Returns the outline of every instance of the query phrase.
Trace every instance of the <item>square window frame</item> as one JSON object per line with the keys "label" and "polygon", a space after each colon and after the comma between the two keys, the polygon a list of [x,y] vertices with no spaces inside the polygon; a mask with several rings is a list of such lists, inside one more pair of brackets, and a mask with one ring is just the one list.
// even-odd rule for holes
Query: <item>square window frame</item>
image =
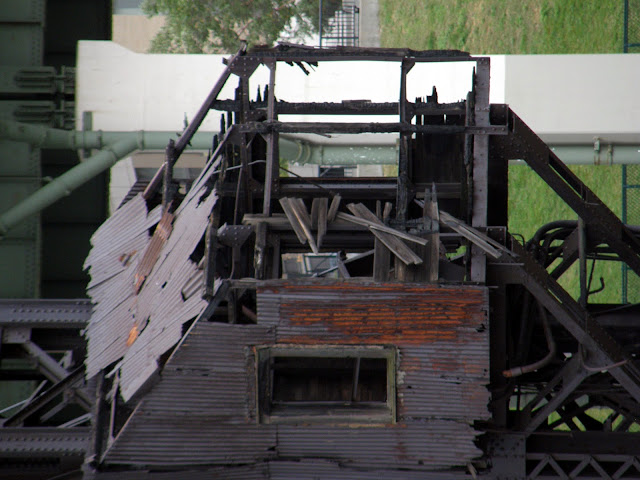
{"label": "square window frame", "polygon": [[[295,345],[280,344],[254,347],[255,357],[255,374],[256,418],[258,424],[362,424],[382,426],[396,423],[396,383],[397,347],[385,345]],[[319,401],[317,406],[296,407],[293,412],[287,412],[287,406],[274,411],[271,401],[273,381],[272,359],[278,357],[339,358],[379,358],[386,359],[386,402],[381,402],[378,408],[351,406],[346,407],[324,406]]]}

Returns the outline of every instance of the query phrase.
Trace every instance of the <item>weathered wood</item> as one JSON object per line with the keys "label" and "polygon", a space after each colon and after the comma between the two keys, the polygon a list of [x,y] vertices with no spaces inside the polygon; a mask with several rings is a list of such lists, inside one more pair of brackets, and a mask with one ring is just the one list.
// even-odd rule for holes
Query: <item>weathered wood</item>
{"label": "weathered wood", "polygon": [[[422,259],[417,255],[398,238],[392,234],[385,231],[381,231],[370,227],[371,232],[397,257],[404,263],[408,265],[413,264],[418,265],[422,263]],[[369,222],[374,226],[380,227],[381,223],[363,204],[349,204],[347,207],[355,214],[357,219],[361,220],[365,220]],[[339,214],[339,218],[350,217],[346,214]],[[396,231],[385,226],[383,228]]]}
{"label": "weathered wood", "polygon": [[390,217],[391,211],[393,206],[391,202],[386,202],[385,205],[383,212],[382,219],[383,221],[387,221]]}
{"label": "weathered wood", "polygon": [[501,125],[475,126],[453,125],[416,125],[409,123],[382,123],[378,122],[360,123],[350,123],[324,122],[320,123],[302,122],[291,122],[268,121],[264,122],[247,122],[238,127],[240,132],[267,134],[271,132],[278,133],[310,133],[323,135],[332,134],[388,133],[399,132],[408,139],[413,133],[423,133],[444,135],[449,134],[466,134],[501,135],[508,135],[507,127]]}
{"label": "weathered wood", "polygon": [[425,200],[423,210],[424,225],[426,229],[430,231],[428,235],[430,243],[426,248],[424,258],[427,269],[427,281],[432,282],[437,282],[439,277],[439,215],[435,184],[433,184],[431,192],[425,191]]}
{"label": "weathered wood", "polygon": [[318,216],[319,202],[320,198],[315,198],[312,200],[311,213],[310,215],[311,219],[311,225],[313,226],[317,225],[318,220]]}
{"label": "weathered wood", "polygon": [[502,255],[501,251],[507,251],[504,247],[489,237],[477,230],[467,225],[460,220],[443,211],[439,211],[440,219],[440,223],[447,226],[466,238],[492,258],[497,259]]}
{"label": "weathered wood", "polygon": [[308,213],[305,205],[302,199],[294,198],[290,200],[290,204],[293,208],[294,213],[302,229],[313,252],[317,254],[319,251],[311,229],[311,220]]}
{"label": "weathered wood", "polygon": [[332,199],[330,207],[328,213],[327,218],[328,222],[332,222],[335,220],[340,204],[341,200],[341,196],[339,195],[335,195]]}
{"label": "weathered wood", "polygon": [[375,215],[363,206],[371,216],[363,217],[357,214],[358,216],[351,215],[341,212],[337,216],[337,218],[361,225],[377,231],[387,233],[405,240],[422,245],[427,245],[428,240],[406,233],[385,225],[375,217]]}
{"label": "weathered wood", "polygon": [[344,262],[342,260],[339,255],[338,255],[336,259],[337,263],[337,268],[339,273],[342,278],[350,278],[351,276],[348,271],[346,267]]}
{"label": "weathered wood", "polygon": [[266,264],[265,260],[266,256],[267,240],[267,235],[268,227],[266,222],[260,222],[255,225],[255,244],[254,263],[255,279],[262,280],[266,278],[265,271],[266,273]]}
{"label": "weathered wood", "polygon": [[[243,225],[255,225],[258,223],[263,222],[267,223],[272,230],[288,230],[292,228],[290,223],[285,214],[276,213],[268,217],[261,214],[247,214],[244,216],[242,221]],[[355,224],[355,223],[337,218],[331,224],[327,223],[327,231],[358,231],[369,230],[366,224]],[[350,215],[350,217],[357,218]]]}
{"label": "weathered wood", "polygon": [[[274,131],[270,131],[266,136],[267,144],[267,159],[265,178],[265,183],[263,205],[263,214],[270,215],[271,211],[271,201],[272,191],[279,175],[279,160],[278,133]],[[269,121],[274,121],[276,117],[275,108],[275,96],[274,98],[275,86],[276,64],[277,63],[273,62],[268,65],[270,72],[267,116]]]}
{"label": "weathered wood", "polygon": [[[387,249],[381,241],[376,236],[374,243],[374,251],[373,274],[374,281],[380,282],[384,282],[389,280],[391,252]],[[376,213],[379,218],[384,221],[389,217],[391,206],[391,202],[385,202],[384,210],[382,210],[380,201],[376,201]]]}
{"label": "weathered wood", "polygon": [[291,199],[285,197],[278,199],[281,205],[289,222],[301,244],[307,244],[307,239],[301,225],[297,219],[294,208],[291,203]]}
{"label": "weathered wood", "polygon": [[322,245],[322,241],[327,230],[328,204],[328,198],[324,197],[322,198],[314,199],[314,205],[318,204],[317,211],[317,245],[319,249]]}

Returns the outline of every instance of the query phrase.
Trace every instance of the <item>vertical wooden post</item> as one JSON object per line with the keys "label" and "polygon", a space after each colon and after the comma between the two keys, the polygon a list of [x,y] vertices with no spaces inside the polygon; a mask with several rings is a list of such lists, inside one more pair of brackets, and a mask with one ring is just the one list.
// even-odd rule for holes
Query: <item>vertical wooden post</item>
{"label": "vertical wooden post", "polygon": [[[267,216],[271,215],[271,200],[274,184],[279,176],[279,158],[278,141],[279,137],[278,133],[274,131],[270,131],[267,135],[267,161],[265,178],[264,193],[263,214]],[[267,99],[267,117],[268,122],[272,122],[276,119],[275,102],[275,98],[274,94],[275,88],[276,62],[274,61],[267,65],[270,71],[268,98]]]}

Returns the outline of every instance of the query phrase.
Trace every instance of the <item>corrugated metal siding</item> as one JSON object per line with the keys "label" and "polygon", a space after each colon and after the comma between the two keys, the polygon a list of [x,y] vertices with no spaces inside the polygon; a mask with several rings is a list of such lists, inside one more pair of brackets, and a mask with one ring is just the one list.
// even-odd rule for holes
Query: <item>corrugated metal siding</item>
{"label": "corrugated metal siding", "polygon": [[[417,478],[410,470],[425,472],[465,465],[482,453],[474,444],[477,433],[469,424],[474,420],[488,418],[488,358],[487,291],[480,287],[451,287],[394,284],[380,285],[351,282],[329,283],[325,280],[298,285],[282,282],[269,282],[258,288],[259,325],[234,325],[200,322],[195,325],[163,369],[160,380],[144,398],[105,456],[106,464],[177,467],[185,465],[237,464],[270,462],[268,478],[369,478],[374,471],[396,472],[384,478]],[[290,344],[394,344],[399,352],[397,365],[398,421],[395,425],[360,426],[352,428],[342,425],[259,425],[256,420],[255,363],[252,346]],[[448,472],[434,478],[466,478],[462,473]],[[370,311],[381,333],[367,325]],[[318,464],[304,461],[323,458]],[[388,310],[393,305],[399,313]]]}
{"label": "corrugated metal siding", "polygon": [[268,473],[268,464],[264,463],[265,464],[253,465],[233,466],[202,469],[183,469],[176,471],[167,472],[147,471],[136,471],[100,473],[90,478],[94,480],[188,480],[266,480],[269,478]]}
{"label": "corrugated metal siding", "polygon": [[356,428],[316,425],[298,426],[278,425],[278,453],[283,458],[330,458],[348,465],[367,467],[376,466],[389,468],[394,466],[400,468],[427,468],[432,469],[445,468],[455,465],[465,465],[473,458],[483,454],[472,442],[476,432],[469,426],[452,421],[439,420],[419,421],[397,423],[392,426],[368,427]]}
{"label": "corrugated metal siding", "polygon": [[[335,462],[319,459],[302,461],[272,461],[251,465],[217,467],[199,470],[187,469],[170,472],[144,471],[126,471],[126,480],[173,480],[178,478],[193,480],[288,480],[292,479],[301,480],[370,480],[379,478],[387,480],[472,480],[472,476],[464,471],[454,472],[438,472],[395,470],[375,468],[357,468],[346,466]],[[123,472],[110,472],[96,475],[94,480],[119,480],[123,478]]]}
{"label": "corrugated metal siding", "polygon": [[249,346],[272,343],[276,339],[271,328],[252,325],[234,325],[206,322],[198,322],[166,364],[160,381],[144,399],[106,454],[106,462],[111,463],[176,466],[219,463],[234,464],[258,461],[275,455],[276,429],[272,426],[257,425],[255,418],[255,373],[253,352]]}
{"label": "corrugated metal siding", "polygon": [[[188,282],[201,273],[190,257],[205,232],[208,217],[218,197],[204,184],[213,170],[209,169],[197,181],[176,211],[171,233],[167,228],[161,230],[169,236],[156,244],[152,252],[147,253],[150,260],[141,268],[140,262],[150,245],[149,229],[160,221],[162,210],[157,208],[148,214],[145,200],[139,194],[125,204],[100,227],[92,239],[93,248],[85,263],[92,277],[89,293],[95,305],[94,310],[86,335],[88,340],[87,377],[92,376],[121,358],[120,390],[124,400],[129,400],[158,369],[158,359],[175,345],[183,337],[182,325],[200,314],[207,304],[197,293],[185,300],[180,292]],[[135,272],[142,272],[146,278],[139,292],[135,288]]]}
{"label": "corrugated metal siding", "polygon": [[133,297],[133,277],[138,263],[149,240],[149,224],[157,215],[157,209],[152,215],[148,215],[145,201],[141,196],[137,196],[117,211],[95,232],[91,240],[93,247],[84,263],[91,276],[88,293],[94,304],[93,314],[85,333],[87,340],[86,376],[90,378],[104,368],[122,357],[126,351],[126,343],[129,331],[134,323],[132,311]]}
{"label": "corrugated metal siding", "polygon": [[[322,281],[284,282],[265,282],[258,289],[258,316],[261,324],[275,327],[277,344],[321,344],[394,345],[398,348],[397,383],[397,426],[375,429],[345,429],[315,426],[302,429],[281,426],[279,430],[279,451],[282,455],[327,457],[364,465],[375,464],[413,466],[425,465],[432,469],[465,464],[481,453],[474,444],[477,433],[469,426],[473,421],[489,418],[488,403],[489,362],[488,293],[484,287],[389,283],[381,284],[353,281]],[[407,455],[393,456],[401,448]]]}
{"label": "corrugated metal siding", "polygon": [[457,472],[446,472],[442,471],[432,472],[425,471],[395,470],[376,467],[354,467],[335,462],[319,459],[314,460],[292,461],[269,461],[269,479],[274,480],[289,480],[293,479],[300,480],[369,480],[373,479],[396,480],[457,480],[472,479],[472,476],[463,471]]}

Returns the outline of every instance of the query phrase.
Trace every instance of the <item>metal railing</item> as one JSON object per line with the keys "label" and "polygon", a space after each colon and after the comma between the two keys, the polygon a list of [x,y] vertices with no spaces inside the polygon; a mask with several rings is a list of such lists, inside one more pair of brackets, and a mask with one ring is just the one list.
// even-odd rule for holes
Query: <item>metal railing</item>
{"label": "metal railing", "polygon": [[640,0],[624,0],[624,20],[623,43],[623,53],[636,53],[640,52]]}
{"label": "metal railing", "polygon": [[319,41],[320,46],[359,46],[359,14],[360,10],[356,0],[343,0],[342,4],[342,8],[337,10],[334,15],[329,21],[327,26],[322,28],[320,32]]}
{"label": "metal railing", "polygon": [[[640,225],[640,165],[622,165],[622,220],[624,224]],[[622,263],[622,303],[635,303],[640,302],[640,277],[631,270],[626,263]]]}

